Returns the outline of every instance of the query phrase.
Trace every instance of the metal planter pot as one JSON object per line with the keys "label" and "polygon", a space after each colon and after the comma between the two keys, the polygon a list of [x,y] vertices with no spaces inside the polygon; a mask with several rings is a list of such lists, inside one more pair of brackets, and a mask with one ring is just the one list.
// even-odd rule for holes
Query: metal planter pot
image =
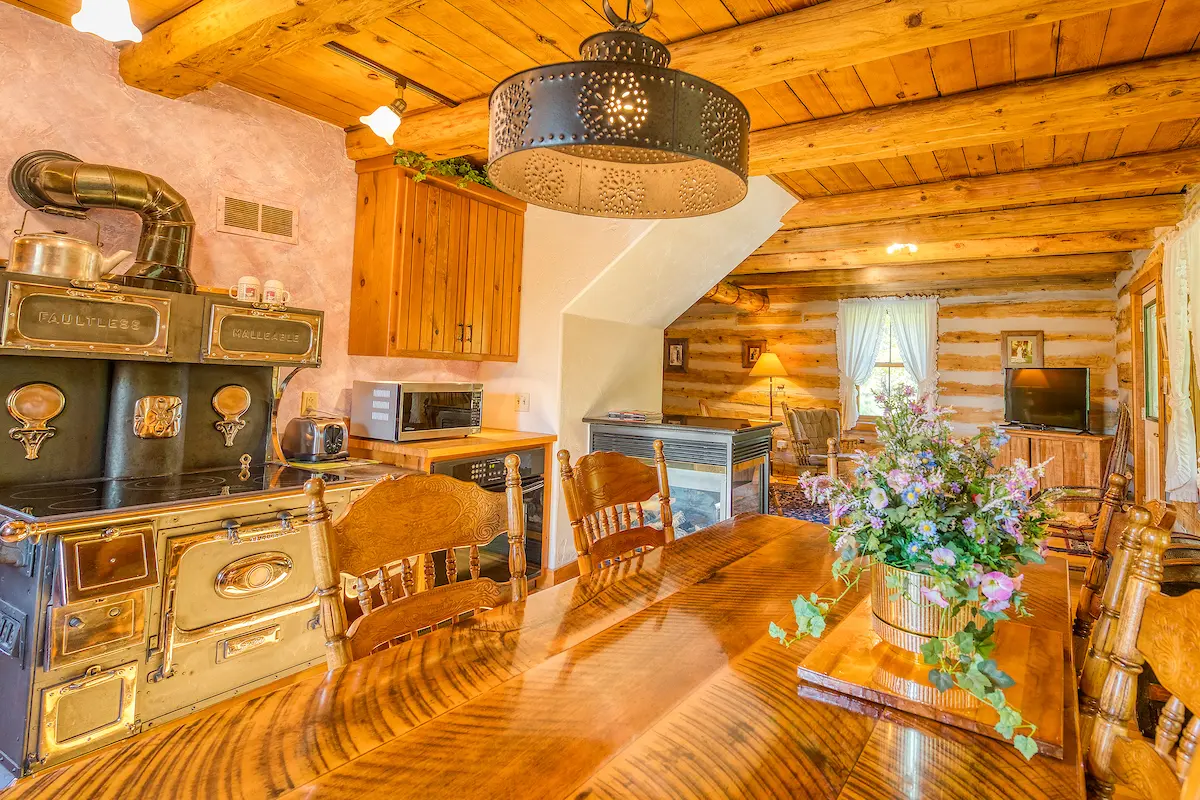
{"label": "metal planter pot", "polygon": [[[921,587],[934,588],[935,582],[931,576],[875,562],[871,567],[871,585],[872,628],[887,643],[904,650],[919,654],[921,646],[934,638],[944,638],[962,630],[975,616],[975,608],[965,607],[953,615],[922,598],[920,592]],[[891,599],[898,592],[888,587],[888,575],[897,576],[903,583],[898,597]]]}

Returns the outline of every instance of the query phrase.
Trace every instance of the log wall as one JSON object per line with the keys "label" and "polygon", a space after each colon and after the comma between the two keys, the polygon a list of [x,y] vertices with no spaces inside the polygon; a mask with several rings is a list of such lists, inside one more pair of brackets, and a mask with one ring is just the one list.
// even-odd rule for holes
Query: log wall
{"label": "log wall", "polygon": [[[973,433],[982,424],[1003,420],[1003,381],[1000,352],[1002,330],[1044,330],[1046,366],[1085,366],[1091,369],[1093,429],[1109,429],[1115,421],[1118,394],[1117,289],[1109,282],[1065,280],[1061,283],[1030,288],[995,288],[940,290],[938,362],[941,403],[956,408],[955,427],[960,434]],[[836,407],[838,403],[838,375],[836,349],[836,298],[807,299],[803,289],[771,291],[771,311],[753,316],[707,302],[695,304],[669,327],[664,335],[689,339],[688,373],[664,373],[663,409],[667,413],[699,413],[698,400],[706,400],[714,416],[767,417],[768,380],[751,378],[741,364],[742,340],[765,339],[767,348],[778,354],[792,377],[776,380],[776,419],[780,419],[780,400],[799,407]],[[789,471],[791,454],[776,450],[776,462],[783,473]]]}

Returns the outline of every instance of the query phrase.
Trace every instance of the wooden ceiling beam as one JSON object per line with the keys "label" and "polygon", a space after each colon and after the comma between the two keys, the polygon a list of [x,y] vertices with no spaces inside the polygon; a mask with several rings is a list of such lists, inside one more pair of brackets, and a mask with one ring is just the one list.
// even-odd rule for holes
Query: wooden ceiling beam
{"label": "wooden ceiling beam", "polygon": [[1191,118],[1200,115],[1200,52],[1180,56],[1139,62],[1065,76],[1024,81],[964,93],[876,108],[756,131],[750,137],[750,167],[753,174],[779,173],[1028,138],[1122,128],[1132,124]]}
{"label": "wooden ceiling beam", "polygon": [[703,295],[701,299],[721,304],[733,306],[749,313],[760,313],[770,310],[770,301],[767,295],[735,285],[724,279]]}
{"label": "wooden ceiling beam", "polygon": [[1152,231],[1111,231],[1024,237],[1009,237],[920,243],[916,252],[905,250],[889,254],[885,246],[812,252],[751,255],[734,270],[734,275],[809,270],[846,269],[875,265],[935,263],[950,260],[959,261],[1118,252],[1152,248],[1155,238]]}
{"label": "wooden ceiling beam", "polygon": [[1075,165],[1005,173],[887,189],[832,195],[801,200],[783,218],[783,227],[823,226],[911,217],[915,215],[932,215],[1041,202],[1067,201],[1079,196],[1132,192],[1150,192],[1160,187],[1200,182],[1200,148],[1196,148],[1083,163]]}
{"label": "wooden ceiling beam", "polygon": [[738,276],[730,276],[733,282],[746,288],[759,290],[780,288],[911,284],[926,284],[936,281],[962,281],[982,279],[1111,274],[1130,268],[1132,261],[1129,253],[993,259],[978,261],[950,261],[934,264],[890,266],[875,266],[850,270],[838,269]]}
{"label": "wooden ceiling beam", "polygon": [[771,297],[780,305],[804,302],[855,297],[876,297],[912,294],[936,294],[941,298],[969,296],[1017,289],[1023,293],[1031,291],[1058,291],[1078,289],[1112,287],[1118,273],[1104,272],[1064,276],[1047,275],[961,279],[957,278],[923,281],[902,280],[887,283],[847,284],[813,287],[777,288],[771,290]]}
{"label": "wooden ceiling beam", "polygon": [[[917,0],[827,0],[826,2],[670,44],[673,67],[703,77],[731,91],[746,90],[813,73],[842,68],[928,48],[1133,4],[1135,0],[948,0],[932,4]],[[407,118],[399,134],[399,146],[438,157],[486,154],[488,121],[486,97],[449,109],[439,109]],[[347,154],[356,161],[396,150],[366,130],[354,129],[347,134]]]}
{"label": "wooden ceiling beam", "polygon": [[1136,197],[980,212],[907,218],[898,220],[782,230],[773,235],[756,251],[755,255],[882,247],[895,243],[920,243],[994,238],[1000,235],[1020,237],[1104,231],[1149,229],[1176,224],[1183,218],[1185,197],[1181,194]]}
{"label": "wooden ceiling beam", "polygon": [[170,98],[177,98],[232,78],[268,60],[303,47],[320,44],[354,33],[371,23],[416,4],[418,0],[234,0],[202,0],[144,34],[143,40],[121,50],[119,71],[126,84]]}

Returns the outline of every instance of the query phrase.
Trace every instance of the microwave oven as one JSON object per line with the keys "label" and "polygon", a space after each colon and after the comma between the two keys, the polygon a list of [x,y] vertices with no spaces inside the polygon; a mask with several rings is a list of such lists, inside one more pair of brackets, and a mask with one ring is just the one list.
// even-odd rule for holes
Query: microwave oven
{"label": "microwave oven", "polygon": [[350,434],[356,437],[395,442],[468,436],[481,431],[483,385],[475,383],[425,383],[356,381],[352,385]]}

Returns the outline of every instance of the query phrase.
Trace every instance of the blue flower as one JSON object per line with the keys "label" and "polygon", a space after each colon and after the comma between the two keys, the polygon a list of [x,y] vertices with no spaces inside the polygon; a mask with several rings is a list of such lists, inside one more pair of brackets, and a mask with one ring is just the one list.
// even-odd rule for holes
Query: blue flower
{"label": "blue flower", "polygon": [[918,534],[927,539],[931,539],[935,537],[937,532],[937,527],[932,521],[924,520],[917,524],[917,530]]}
{"label": "blue flower", "polygon": [[920,499],[920,492],[917,486],[913,485],[910,485],[901,492],[901,499],[908,507],[915,507],[918,503]]}
{"label": "blue flower", "polygon": [[885,524],[884,520],[881,517],[871,516],[868,518],[871,527],[875,530],[881,530]]}
{"label": "blue flower", "polygon": [[962,520],[962,527],[965,532],[970,533],[975,530],[977,523],[973,517],[967,517]]}
{"label": "blue flower", "polygon": [[916,542],[912,542],[906,548],[910,555],[917,555],[920,551],[920,544]]}

